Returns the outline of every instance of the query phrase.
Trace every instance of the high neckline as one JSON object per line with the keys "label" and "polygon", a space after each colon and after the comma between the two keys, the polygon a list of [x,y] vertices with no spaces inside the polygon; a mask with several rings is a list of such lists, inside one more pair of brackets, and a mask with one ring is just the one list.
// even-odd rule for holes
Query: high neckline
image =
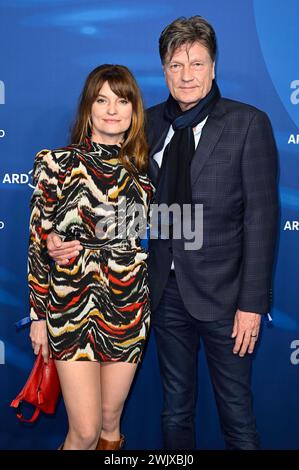
{"label": "high neckline", "polygon": [[119,152],[120,148],[121,150],[121,145],[119,144],[107,144],[99,143],[92,141],[90,141],[91,145],[95,148],[99,150],[104,149],[110,151],[115,151]]}
{"label": "high neckline", "polygon": [[84,142],[86,146],[89,150],[96,151],[94,152],[100,151],[102,152],[103,150],[113,154],[118,154],[121,148],[121,144],[105,144],[96,142],[87,137]]}

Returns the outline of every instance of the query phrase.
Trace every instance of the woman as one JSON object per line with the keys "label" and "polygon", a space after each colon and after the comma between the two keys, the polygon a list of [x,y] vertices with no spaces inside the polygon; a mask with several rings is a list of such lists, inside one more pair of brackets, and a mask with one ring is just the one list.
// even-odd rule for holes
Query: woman
{"label": "woman", "polygon": [[[150,312],[147,277],[147,254],[140,244],[139,232],[144,226],[153,188],[146,174],[147,164],[147,147],[144,129],[144,114],[140,92],[133,76],[126,67],[117,65],[102,65],[91,72],[86,81],[82,94],[77,117],[72,134],[72,145],[52,151],[44,150],[36,156],[34,174],[36,186],[31,205],[29,261],[30,313],[32,321],[30,335],[35,354],[41,349],[46,362],[50,353],[56,363],[69,422],[69,429],[62,449],[120,449],[124,439],[120,433],[119,426],[123,406],[140,360],[149,328]],[[46,238],[52,230],[65,240],[79,240],[83,248],[67,265],[50,264],[46,249]]]}

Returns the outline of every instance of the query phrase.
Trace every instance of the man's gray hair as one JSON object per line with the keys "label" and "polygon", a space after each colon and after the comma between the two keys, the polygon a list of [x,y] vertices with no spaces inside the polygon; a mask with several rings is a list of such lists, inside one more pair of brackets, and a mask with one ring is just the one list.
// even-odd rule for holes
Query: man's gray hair
{"label": "man's gray hair", "polygon": [[176,19],[163,30],[159,39],[159,51],[162,63],[163,64],[171,59],[175,50],[185,44],[189,44],[190,45],[196,42],[199,42],[206,47],[213,62],[215,61],[216,51],[217,47],[216,42],[216,36],[213,28],[202,16],[193,16],[189,18],[181,17]]}

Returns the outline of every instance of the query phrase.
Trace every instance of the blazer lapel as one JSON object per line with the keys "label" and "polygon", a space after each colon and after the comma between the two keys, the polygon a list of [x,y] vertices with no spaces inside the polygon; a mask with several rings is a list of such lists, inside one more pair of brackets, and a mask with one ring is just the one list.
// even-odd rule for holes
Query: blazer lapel
{"label": "blazer lapel", "polygon": [[190,170],[191,174],[191,185],[193,186],[196,182],[199,176],[201,171],[211,154],[214,148],[220,137],[222,132],[225,125],[225,120],[223,116],[225,111],[223,107],[222,99],[216,104],[216,105],[203,128],[201,136],[193,158],[191,164]]}
{"label": "blazer lapel", "polygon": [[164,142],[167,135],[170,124],[168,123],[164,123],[166,124],[163,128],[162,133],[160,129],[160,133],[161,132],[158,137],[157,140],[154,141],[150,147],[150,157],[151,157],[156,153],[162,149],[163,147]]}
{"label": "blazer lapel", "polygon": [[157,185],[158,174],[160,169],[158,163],[154,160],[153,155],[162,149],[163,147],[164,142],[168,132],[169,127],[169,123],[166,123],[166,125],[156,141],[154,142],[153,143],[150,149],[149,158],[149,175],[152,181],[155,186]]}
{"label": "blazer lapel", "polygon": [[151,157],[149,158],[148,167],[148,174],[151,180],[155,187],[157,186],[158,176],[159,170],[159,166],[157,162]]}

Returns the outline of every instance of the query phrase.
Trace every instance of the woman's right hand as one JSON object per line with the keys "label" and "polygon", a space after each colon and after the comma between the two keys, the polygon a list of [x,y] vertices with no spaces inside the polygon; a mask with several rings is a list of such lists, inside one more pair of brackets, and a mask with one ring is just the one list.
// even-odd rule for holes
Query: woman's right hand
{"label": "woman's right hand", "polygon": [[38,355],[40,348],[42,348],[42,355],[46,364],[48,363],[49,355],[49,349],[48,342],[47,329],[46,320],[39,320],[37,321],[32,321],[30,329],[30,338],[32,343],[33,351],[34,349],[34,354]]}

